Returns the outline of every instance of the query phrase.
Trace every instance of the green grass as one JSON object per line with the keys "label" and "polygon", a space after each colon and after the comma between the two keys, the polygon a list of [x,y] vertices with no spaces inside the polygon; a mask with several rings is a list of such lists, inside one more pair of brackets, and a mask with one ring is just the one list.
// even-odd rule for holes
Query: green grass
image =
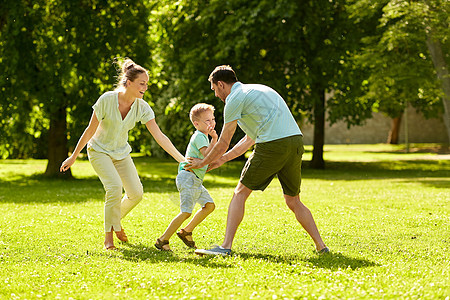
{"label": "green grass", "polygon": [[[234,245],[235,255],[231,257],[205,258],[195,256],[176,236],[171,239],[172,253],[159,252],[153,246],[154,241],[164,230],[179,209],[171,202],[179,196],[175,187],[176,163],[135,156],[135,161],[144,185],[144,199],[122,222],[132,242],[120,245],[120,251],[104,251],[102,247],[103,237],[103,188],[88,162],[80,159],[73,167],[73,174],[78,179],[72,181],[50,180],[38,175],[45,170],[46,160],[2,160],[0,166],[0,299],[83,299],[118,298],[141,299],[374,299],[448,299],[450,292],[450,227],[450,160],[431,152],[423,145],[417,145],[413,153],[403,153],[403,148],[384,145],[359,145],[355,146],[326,146],[327,170],[303,169],[302,201],[311,209],[323,237],[333,254],[323,257],[317,256],[311,241],[282,200],[279,183],[275,180],[265,192],[254,192],[247,201],[246,215],[238,231]],[[232,162],[206,176],[205,185],[216,202],[217,208],[193,233],[199,247],[221,243],[224,234],[227,206],[237,181],[243,162]],[[311,149],[307,147],[306,159],[310,159]]]}

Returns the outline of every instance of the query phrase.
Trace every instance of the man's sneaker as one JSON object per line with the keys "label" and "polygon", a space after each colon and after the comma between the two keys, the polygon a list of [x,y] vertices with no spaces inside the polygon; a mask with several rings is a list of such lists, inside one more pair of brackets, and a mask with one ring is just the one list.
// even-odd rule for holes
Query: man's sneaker
{"label": "man's sneaker", "polygon": [[328,247],[326,247],[324,248],[319,251],[318,252],[319,255],[322,255],[330,253],[330,251]]}
{"label": "man's sneaker", "polygon": [[231,249],[226,249],[220,246],[217,246],[211,249],[199,249],[195,250],[195,254],[202,256],[207,255],[217,255],[226,256],[231,255]]}

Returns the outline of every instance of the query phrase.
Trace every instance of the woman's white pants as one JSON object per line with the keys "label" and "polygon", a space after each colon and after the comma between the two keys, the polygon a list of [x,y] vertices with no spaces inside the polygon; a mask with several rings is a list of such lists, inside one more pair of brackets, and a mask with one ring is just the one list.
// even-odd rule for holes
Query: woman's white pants
{"label": "woman's white pants", "polygon": [[[130,155],[121,160],[116,160],[112,158],[107,154],[96,151],[92,149],[88,149],[88,154],[89,160],[102,183],[106,193],[105,197],[104,216],[104,224],[105,232],[116,231],[121,231],[121,219],[127,215],[141,200],[143,195],[143,187],[138,175],[136,168]],[[123,188],[126,195],[122,196]]]}

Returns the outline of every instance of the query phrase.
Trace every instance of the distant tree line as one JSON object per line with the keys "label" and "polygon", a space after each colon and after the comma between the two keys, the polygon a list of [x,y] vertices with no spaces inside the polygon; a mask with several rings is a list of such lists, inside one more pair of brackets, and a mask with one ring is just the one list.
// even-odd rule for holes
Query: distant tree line
{"label": "distant tree line", "polygon": [[[195,1],[137,0],[123,1],[81,0],[76,2],[59,0],[16,0],[0,5],[0,67],[3,75],[0,80],[0,158],[49,158],[46,174],[62,176],[58,171],[60,163],[74,146],[87,124],[94,104],[101,93],[114,88],[116,71],[113,61],[118,57],[130,57],[150,71],[150,86],[145,98],[155,110],[157,121],[179,150],[184,151],[191,128],[187,112],[196,102],[209,102],[217,107],[218,131],[222,122],[223,105],[210,89],[207,77],[214,67],[221,64],[231,64],[242,82],[267,84],[277,90],[284,98],[298,120],[304,119],[314,124],[314,147],[311,165],[317,168],[324,168],[323,152],[326,112],[331,123],[343,120],[350,126],[361,125],[376,111],[383,112],[398,123],[407,105],[411,105],[429,118],[443,114],[450,140],[450,81],[449,72],[450,2],[446,0],[407,1],[403,0],[353,0],[277,1],[261,0]],[[135,151],[157,156],[164,155],[143,127],[137,127],[131,132],[130,143]],[[234,141],[243,136],[241,131]]]}

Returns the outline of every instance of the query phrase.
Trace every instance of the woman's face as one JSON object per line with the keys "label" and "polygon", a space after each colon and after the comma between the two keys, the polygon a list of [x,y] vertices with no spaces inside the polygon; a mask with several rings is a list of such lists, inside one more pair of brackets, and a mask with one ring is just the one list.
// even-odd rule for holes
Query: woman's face
{"label": "woman's face", "polygon": [[127,80],[127,88],[126,86],[127,92],[133,93],[131,94],[137,98],[143,98],[144,94],[148,87],[149,76],[145,73],[142,73],[138,75],[134,81]]}

